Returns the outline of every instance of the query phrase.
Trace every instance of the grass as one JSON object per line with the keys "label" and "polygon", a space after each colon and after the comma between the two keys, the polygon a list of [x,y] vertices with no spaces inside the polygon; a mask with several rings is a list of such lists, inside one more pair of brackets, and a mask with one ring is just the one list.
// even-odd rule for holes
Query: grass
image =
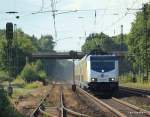
{"label": "grass", "polygon": [[27,89],[34,89],[42,86],[43,85],[39,82],[35,82],[27,84],[26,84],[24,88]]}
{"label": "grass", "polygon": [[22,78],[19,77],[15,79],[12,83],[12,85],[18,87],[23,88],[24,87],[26,83],[25,82]]}
{"label": "grass", "polygon": [[12,97],[15,98],[21,95],[25,95],[30,91],[37,88],[42,86],[42,83],[41,82],[37,82],[27,83],[22,79],[18,77],[18,78],[15,79],[12,83],[12,84],[14,88],[13,87],[14,91]]}
{"label": "grass", "polygon": [[17,78],[11,83],[16,84],[25,84],[25,81],[21,78],[19,77]]}
{"label": "grass", "polygon": [[121,86],[124,86],[134,88],[146,89],[150,90],[150,78],[148,82],[143,82],[142,78],[141,78],[138,76],[136,76],[136,82],[133,82],[131,77],[128,73],[127,75],[121,76],[120,75],[119,82]]}
{"label": "grass", "polygon": [[150,83],[134,83],[128,82],[130,83],[122,83],[119,85],[124,86],[133,88],[146,89],[150,90]]}
{"label": "grass", "polygon": [[21,95],[25,95],[28,91],[27,89],[21,88],[14,88],[14,91],[12,97],[15,98]]}
{"label": "grass", "polygon": [[0,117],[22,117],[24,116],[20,114],[14,107],[11,102],[9,97],[8,97],[6,92],[2,87],[1,85],[0,94],[0,105],[1,103],[0,110]]}

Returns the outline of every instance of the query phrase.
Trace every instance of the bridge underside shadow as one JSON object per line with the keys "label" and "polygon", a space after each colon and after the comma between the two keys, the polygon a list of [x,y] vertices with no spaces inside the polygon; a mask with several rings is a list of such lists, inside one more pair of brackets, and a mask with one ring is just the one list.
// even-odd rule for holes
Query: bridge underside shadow
{"label": "bridge underside shadow", "polygon": [[[30,55],[30,59],[34,60],[35,59],[80,59],[84,57],[87,53],[80,52],[76,52],[71,54],[70,52],[48,52],[46,53],[40,52],[36,53],[32,53],[32,55]],[[124,52],[111,52],[106,54],[113,54],[119,57],[119,58],[123,58],[128,54]],[[99,55],[101,55],[100,53]]]}

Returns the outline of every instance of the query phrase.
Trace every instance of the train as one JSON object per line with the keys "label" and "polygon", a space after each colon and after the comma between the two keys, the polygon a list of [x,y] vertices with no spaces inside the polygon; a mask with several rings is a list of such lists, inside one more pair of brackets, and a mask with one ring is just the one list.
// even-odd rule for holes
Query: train
{"label": "train", "polygon": [[93,92],[95,92],[99,94],[106,95],[112,95],[118,92],[118,82],[119,70],[118,63],[119,65],[119,60],[117,56],[115,55],[94,55],[90,54],[85,56],[80,60],[78,62],[75,66],[75,81],[76,85],[80,86],[81,88],[89,90]]}

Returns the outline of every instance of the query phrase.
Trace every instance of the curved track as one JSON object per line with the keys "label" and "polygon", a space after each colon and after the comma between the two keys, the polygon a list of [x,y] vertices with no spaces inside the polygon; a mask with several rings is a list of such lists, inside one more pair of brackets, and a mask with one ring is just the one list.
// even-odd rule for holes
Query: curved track
{"label": "curved track", "polygon": [[94,102],[92,103],[97,103],[98,106],[104,105],[102,106],[107,109],[109,111],[116,116],[123,117],[131,117],[129,116],[135,117],[133,116],[137,117],[137,116],[141,117],[145,117],[150,116],[150,112],[147,111],[143,109],[141,109],[135,106],[123,101],[116,98],[108,99],[101,99],[97,98],[83,90],[79,88],[77,89],[81,91],[79,92],[81,92],[85,95],[87,96],[85,97],[92,99],[90,100]]}
{"label": "curved track", "polygon": [[[114,97],[110,99],[104,99],[98,98],[89,93],[82,89],[78,87],[76,92],[72,92],[70,87],[70,90],[69,90],[65,87],[69,87],[68,86],[60,84],[57,84],[57,86],[55,85],[54,84],[51,88],[43,98],[37,107],[33,112],[30,117],[37,117],[43,115],[45,115],[49,117],[79,117],[77,116],[84,117],[101,117],[99,116],[106,117],[130,117],[146,117],[150,116],[150,112],[143,109],[137,107]],[[81,109],[79,105],[76,105],[76,109],[72,107],[73,103],[73,101],[77,100],[75,101],[84,100],[80,98],[81,97],[89,103],[88,108],[85,108]],[[98,111],[99,112],[94,111],[95,107]],[[82,95],[80,97],[75,97],[78,95]],[[79,102],[82,106],[82,108],[84,104]],[[90,110],[93,114],[89,114]],[[92,107],[93,103],[96,106]],[[83,111],[82,113],[83,109],[85,109],[84,114]]]}

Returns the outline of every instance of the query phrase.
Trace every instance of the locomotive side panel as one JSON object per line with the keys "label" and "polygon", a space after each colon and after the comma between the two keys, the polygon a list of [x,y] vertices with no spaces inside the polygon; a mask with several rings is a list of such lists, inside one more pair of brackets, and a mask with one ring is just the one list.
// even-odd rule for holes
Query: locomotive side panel
{"label": "locomotive side panel", "polygon": [[82,87],[88,87],[89,76],[88,75],[88,67],[86,58],[83,58],[75,67],[75,73],[76,83]]}

